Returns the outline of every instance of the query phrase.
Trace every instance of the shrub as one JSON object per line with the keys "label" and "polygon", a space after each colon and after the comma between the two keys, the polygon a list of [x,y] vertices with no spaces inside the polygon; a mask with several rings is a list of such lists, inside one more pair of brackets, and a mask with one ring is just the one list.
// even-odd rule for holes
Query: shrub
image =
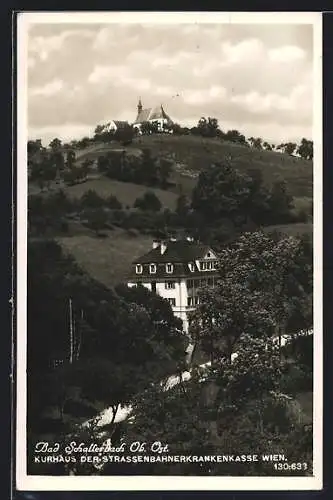
{"label": "shrub", "polygon": [[138,208],[145,211],[151,211],[158,212],[162,207],[161,201],[159,199],[155,194],[155,193],[151,191],[147,191],[140,199],[140,197],[136,199],[133,206],[134,208]]}
{"label": "shrub", "polygon": [[89,189],[89,190],[85,192],[82,196],[80,201],[82,208],[99,208],[105,205],[105,200],[98,195],[94,190]]}
{"label": "shrub", "polygon": [[107,199],[106,202],[108,207],[112,209],[122,209],[122,205],[120,201],[119,201],[117,197],[111,194]]}

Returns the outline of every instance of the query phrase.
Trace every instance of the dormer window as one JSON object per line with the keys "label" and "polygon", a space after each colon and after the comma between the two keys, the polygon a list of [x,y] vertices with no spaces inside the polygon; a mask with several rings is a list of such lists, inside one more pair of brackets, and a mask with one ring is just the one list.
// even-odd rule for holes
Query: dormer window
{"label": "dormer window", "polygon": [[149,272],[152,274],[155,274],[156,272],[156,264],[150,264],[149,268]]}
{"label": "dormer window", "polygon": [[196,271],[195,270],[195,268],[194,263],[189,263],[188,266],[189,266],[189,270],[192,272]]}
{"label": "dormer window", "polygon": [[143,270],[143,266],[141,264],[137,264],[136,267],[136,274],[142,274]]}
{"label": "dormer window", "polygon": [[166,266],[166,272],[170,274],[173,273],[173,264],[169,263],[167,263]]}

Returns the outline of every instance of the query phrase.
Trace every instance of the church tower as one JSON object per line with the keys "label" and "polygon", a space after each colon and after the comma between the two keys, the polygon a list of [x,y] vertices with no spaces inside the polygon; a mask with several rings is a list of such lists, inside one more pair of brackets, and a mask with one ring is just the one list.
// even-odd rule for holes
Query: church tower
{"label": "church tower", "polygon": [[137,107],[138,113],[138,117],[142,111],[143,107],[142,105],[141,98],[139,98],[139,101]]}

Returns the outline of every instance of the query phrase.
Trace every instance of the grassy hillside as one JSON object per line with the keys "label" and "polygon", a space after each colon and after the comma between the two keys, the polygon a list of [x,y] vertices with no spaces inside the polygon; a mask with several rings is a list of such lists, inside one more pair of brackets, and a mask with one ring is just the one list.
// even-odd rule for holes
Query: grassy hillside
{"label": "grassy hillside", "polygon": [[127,205],[132,206],[136,198],[141,196],[148,190],[153,191],[158,197],[165,208],[175,209],[177,196],[175,193],[155,188],[150,188],[146,186],[116,181],[103,176],[99,178],[89,180],[86,182],[72,186],[68,186],[64,188],[67,194],[74,198],[79,198],[89,189],[96,191],[97,194],[104,198],[106,198],[111,195],[115,195],[125,208]]}
{"label": "grassy hillside", "polygon": [[[131,145],[123,148],[129,154],[137,154],[141,148],[150,148],[154,155],[162,157],[166,156],[171,157],[180,164],[175,176],[177,180],[185,184],[185,188],[195,183],[193,176],[212,162],[227,159],[235,167],[242,171],[255,168],[260,169],[263,173],[265,181],[269,184],[280,178],[287,181],[290,192],[296,197],[312,197],[312,186],[313,182],[312,161],[307,160],[272,151],[263,151],[218,139],[203,138],[195,136],[186,136],[164,135],[157,135],[143,136],[136,138]],[[111,150],[120,149],[118,143],[111,143],[107,145],[97,145],[78,154],[81,162],[85,157],[94,158]]]}
{"label": "grassy hillside", "polygon": [[132,261],[140,256],[150,250],[152,243],[152,237],[140,234],[136,235],[133,231],[129,232],[119,229],[116,230],[107,232],[108,237],[104,238],[98,238],[91,232],[85,231],[81,234],[77,234],[74,236],[58,237],[57,240],[61,245],[64,250],[74,256],[79,265],[94,278],[110,287],[125,280],[129,272]]}
{"label": "grassy hillside", "polygon": [[[152,189],[166,208],[174,209],[180,184],[185,193],[190,196],[200,170],[213,162],[227,158],[234,166],[242,171],[255,168],[262,170],[266,183],[270,184],[279,178],[286,179],[290,191],[295,198],[296,210],[307,209],[312,200],[312,162],[274,152],[256,150],[251,148],[218,140],[191,136],[153,135],[136,138],[130,146],[122,147],[118,143],[98,144],[77,152],[77,162],[80,163],[87,158],[94,160],[109,151],[121,151],[126,150],[126,154],[139,155],[142,148],[149,148],[154,156],[174,158],[174,170],[172,177],[173,186],[168,191],[156,188]],[[132,261],[151,247],[151,237],[143,234],[133,235],[134,233],[119,229],[110,232],[107,238],[97,238],[91,230],[77,225],[69,230],[68,235],[59,237],[59,241],[65,250],[71,253],[82,267],[95,278],[109,286],[125,279]],[[114,194],[124,206],[132,206],[135,199],[149,189],[145,186],[121,182],[94,173],[88,181],[74,186],[55,185],[52,190],[61,187],[73,198],[79,198],[89,189],[95,190],[99,195],[105,198]],[[267,227],[268,232],[273,230],[296,236],[305,232],[312,234],[312,223],[294,224]],[[29,192],[40,192],[39,186],[29,185]]]}

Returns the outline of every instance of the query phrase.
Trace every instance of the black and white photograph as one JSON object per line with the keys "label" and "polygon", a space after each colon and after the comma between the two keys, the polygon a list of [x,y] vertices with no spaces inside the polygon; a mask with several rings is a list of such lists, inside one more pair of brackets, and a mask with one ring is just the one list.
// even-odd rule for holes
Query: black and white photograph
{"label": "black and white photograph", "polygon": [[241,489],[314,490],[322,488],[322,280],[321,51],[321,14],[317,13],[93,12],[19,13],[17,39],[17,249],[17,346],[16,481],[19,490],[237,490]]}

